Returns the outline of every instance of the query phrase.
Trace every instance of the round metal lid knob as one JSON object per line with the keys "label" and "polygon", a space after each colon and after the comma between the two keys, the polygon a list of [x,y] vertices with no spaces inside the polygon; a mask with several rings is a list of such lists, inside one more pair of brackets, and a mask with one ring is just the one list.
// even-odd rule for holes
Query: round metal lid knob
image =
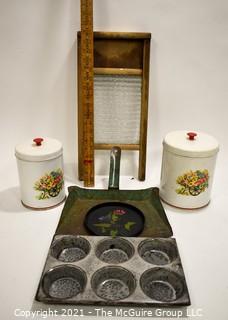
{"label": "round metal lid knob", "polygon": [[195,140],[195,138],[197,135],[197,133],[193,132],[188,132],[187,134],[189,138],[189,140]]}
{"label": "round metal lid knob", "polygon": [[41,146],[42,143],[44,139],[42,138],[34,138],[33,141],[35,142],[37,146]]}

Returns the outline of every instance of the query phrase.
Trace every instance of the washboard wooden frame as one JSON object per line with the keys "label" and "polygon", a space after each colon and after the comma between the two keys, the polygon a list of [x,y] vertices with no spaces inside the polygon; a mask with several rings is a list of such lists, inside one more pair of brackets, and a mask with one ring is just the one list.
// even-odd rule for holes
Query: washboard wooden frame
{"label": "washboard wooden frame", "polygon": [[[145,180],[146,172],[146,160],[147,138],[148,109],[149,87],[150,44],[151,36],[151,33],[113,32],[94,32],[94,75],[98,74],[109,75],[139,75],[142,77],[141,96],[140,130],[139,137],[139,143],[135,144],[121,143],[122,144],[98,143],[94,142],[94,150],[110,150],[114,145],[118,146],[123,150],[139,150],[139,156],[138,179],[141,181]],[[81,42],[81,34],[79,31],[77,35],[78,53],[78,135],[78,167],[79,179],[83,181],[83,117],[80,92],[81,92],[80,62]]]}

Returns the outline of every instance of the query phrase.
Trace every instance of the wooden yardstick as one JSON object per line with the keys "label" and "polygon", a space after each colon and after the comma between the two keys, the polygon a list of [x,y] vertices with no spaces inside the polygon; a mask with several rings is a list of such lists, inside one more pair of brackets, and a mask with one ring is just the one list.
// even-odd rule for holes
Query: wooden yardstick
{"label": "wooden yardstick", "polygon": [[94,60],[93,51],[93,0],[81,0],[81,84],[81,97],[83,117],[83,171],[84,187],[94,187],[94,98],[93,75]]}

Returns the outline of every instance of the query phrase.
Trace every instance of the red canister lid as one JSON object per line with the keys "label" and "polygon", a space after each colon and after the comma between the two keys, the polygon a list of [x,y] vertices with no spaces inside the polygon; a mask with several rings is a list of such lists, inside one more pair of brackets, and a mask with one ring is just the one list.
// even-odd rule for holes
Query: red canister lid
{"label": "red canister lid", "polygon": [[42,161],[54,159],[62,154],[62,146],[61,142],[55,139],[46,137],[40,138],[42,137],[37,137],[35,138],[29,139],[29,140],[23,143],[17,145],[15,149],[15,153],[16,157],[22,160],[29,161]]}
{"label": "red canister lid", "polygon": [[169,151],[178,155],[189,157],[208,157],[212,156],[217,153],[219,149],[219,145],[216,139],[212,136],[202,132],[192,131],[175,131],[168,133],[165,137],[163,141],[164,148]]}

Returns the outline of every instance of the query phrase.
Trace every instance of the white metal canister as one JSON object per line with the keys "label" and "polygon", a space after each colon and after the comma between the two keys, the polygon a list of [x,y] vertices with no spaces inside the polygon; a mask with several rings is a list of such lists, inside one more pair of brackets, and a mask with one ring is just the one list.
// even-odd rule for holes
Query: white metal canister
{"label": "white metal canister", "polygon": [[161,173],[160,194],[161,199],[170,204],[177,207],[189,209],[199,208],[208,204],[210,200],[210,196],[217,154],[219,147],[217,140],[213,137],[207,134],[200,132],[175,131],[167,134],[163,141],[163,153]]}
{"label": "white metal canister", "polygon": [[16,146],[15,153],[17,160],[21,194],[21,200],[24,206],[34,209],[47,209],[55,206],[63,202],[65,198],[63,170],[63,151],[62,144],[57,140],[49,138],[36,138]]}

